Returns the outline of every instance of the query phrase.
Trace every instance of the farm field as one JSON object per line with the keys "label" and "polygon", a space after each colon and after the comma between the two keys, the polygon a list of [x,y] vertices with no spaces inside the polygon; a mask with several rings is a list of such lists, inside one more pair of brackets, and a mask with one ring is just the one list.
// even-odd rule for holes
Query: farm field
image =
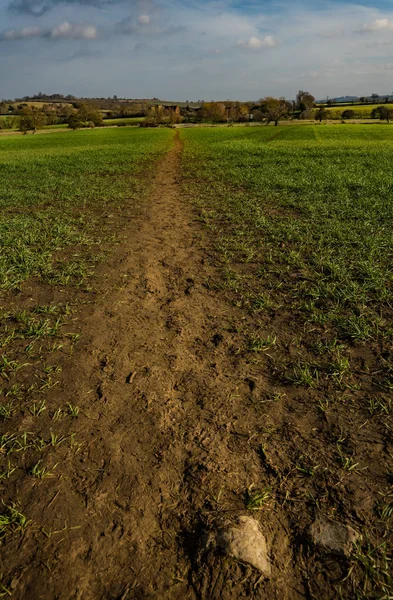
{"label": "farm field", "polygon": [[[393,104],[386,104],[375,104],[353,105],[347,105],[341,106],[337,105],[330,107],[325,107],[329,116],[328,118],[335,119],[341,119],[342,113],[346,110],[351,110],[354,114],[353,119],[372,119],[372,111],[377,108],[383,106],[391,110],[393,108]],[[313,109],[313,114],[315,115],[317,109]]]}
{"label": "farm field", "polygon": [[183,172],[187,191],[197,207],[204,227],[212,238],[221,277],[210,285],[223,292],[250,317],[240,324],[245,344],[237,350],[243,361],[252,365],[252,390],[248,399],[255,411],[253,428],[261,428],[253,443],[266,470],[258,485],[272,496],[272,504],[266,509],[269,522],[276,517],[291,529],[293,538],[301,538],[319,511],[354,527],[363,535],[348,564],[334,564],[322,560],[317,568],[330,572],[332,587],[331,597],[316,578],[310,585],[311,597],[389,598],[393,589],[389,561],[392,554],[391,519],[393,513],[392,378],[392,268],[393,236],[391,227],[393,176],[388,166],[392,160],[393,136],[390,130],[355,125],[350,128],[305,126],[301,128],[194,130],[181,132],[185,143]]}
{"label": "farm field", "polygon": [[[59,392],[61,372],[67,373],[74,346],[82,333],[74,322],[81,306],[88,312],[98,293],[96,287],[101,284],[101,294],[110,293],[124,282],[123,273],[108,283],[108,274],[102,269],[107,257],[122,242],[125,225],[131,226],[144,203],[152,170],[157,161],[171,146],[171,135],[169,131],[120,130],[75,131],[67,135],[51,134],[44,136],[5,137],[0,140],[0,288],[1,292],[0,363],[0,480],[2,504],[0,521],[1,553],[0,596],[39,597],[35,592],[30,593],[22,586],[12,587],[12,578],[17,577],[21,566],[35,569],[30,546],[37,544],[40,553],[54,530],[73,531],[73,524],[65,524],[69,517],[56,508],[56,516],[45,525],[45,485],[68,477],[66,463],[77,460],[79,445],[73,424],[79,414],[77,397]],[[18,566],[18,556],[24,556],[17,548],[23,539],[27,542],[26,554]],[[38,510],[34,519],[35,504]]]}
{"label": "farm field", "polygon": [[[116,126],[114,125],[123,126],[128,126],[137,125],[145,119],[142,117],[127,117],[123,118],[105,119],[104,122],[104,126]],[[1,129],[2,122],[4,122],[8,119],[14,120],[14,125],[11,129],[18,129],[18,118],[16,117],[4,115],[0,115],[0,131]],[[68,125],[65,123],[58,124],[44,125],[43,129],[67,129]],[[4,129],[5,133],[8,129]]]}
{"label": "farm field", "polygon": [[105,119],[104,124],[105,126],[112,125],[117,125],[121,126],[126,125],[136,125],[144,121],[144,117],[126,117],[122,118]]}
{"label": "farm field", "polygon": [[13,125],[12,129],[16,129],[17,127],[17,119],[11,115],[0,115],[0,130],[2,129],[7,122],[7,121],[11,121],[11,122]]}
{"label": "farm field", "polygon": [[[392,367],[393,260],[392,189],[393,131],[377,125],[304,125],[300,127],[202,127],[178,130],[126,128],[89,130],[0,138],[0,288],[2,294],[0,336],[0,482],[3,505],[0,511],[0,596],[13,598],[196,599],[385,599],[392,597],[393,442]],[[238,516],[254,517],[266,538],[272,571],[266,578],[246,563],[210,550],[213,533]],[[340,529],[334,549],[313,535],[313,524],[326,517]]]}

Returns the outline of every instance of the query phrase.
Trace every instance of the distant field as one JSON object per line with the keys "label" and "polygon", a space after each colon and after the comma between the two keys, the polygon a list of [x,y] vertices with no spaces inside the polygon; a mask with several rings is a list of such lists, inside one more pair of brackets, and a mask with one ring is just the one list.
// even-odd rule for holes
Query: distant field
{"label": "distant field", "polygon": [[[350,110],[354,112],[354,119],[358,118],[365,119],[371,118],[371,114],[374,109],[383,106],[393,109],[393,104],[367,104],[363,105],[346,105],[341,107],[339,106],[325,107],[328,113],[330,118],[335,119],[341,119],[342,113],[346,110]],[[317,109],[313,109],[313,115],[315,116]]]}
{"label": "distant field", "polygon": [[43,108],[41,107],[46,106],[49,104],[56,104],[64,106],[72,106],[72,104],[68,102],[64,101],[65,102],[48,102],[32,101],[28,101],[26,102],[23,101],[19,102],[15,102],[11,104],[15,107],[16,107],[20,105],[21,104],[26,104],[30,107]]}
{"label": "distant field", "polygon": [[68,128],[68,125],[65,123],[61,123],[63,124],[59,124],[45,125],[44,128],[47,129],[64,129]]}
{"label": "distant field", "polygon": [[16,129],[17,128],[16,123],[16,118],[11,115],[0,115],[0,129],[2,125],[2,123],[8,119],[15,119],[15,124],[13,128],[14,129]]}
{"label": "distant field", "polygon": [[[221,278],[207,282],[211,289],[223,289],[230,300],[252,317],[252,328],[239,322],[237,331],[242,331],[246,339],[245,349],[237,348],[239,360],[253,365],[255,372],[264,374],[265,384],[252,402],[261,423],[260,441],[267,477],[257,485],[272,491],[281,523],[295,510],[297,527],[302,530],[318,510],[354,525],[363,534],[363,543],[358,546],[349,570],[336,571],[336,598],[391,598],[393,581],[387,565],[393,549],[390,529],[393,512],[392,482],[393,468],[393,343],[393,193],[393,129],[376,125],[298,127],[264,128],[195,128],[180,131],[185,145],[182,173],[184,189],[195,206],[210,239]],[[325,597],[324,591],[314,589],[315,597]]]}
{"label": "distant field", "polygon": [[[129,117],[131,118],[107,119],[104,120],[104,126],[108,126],[137,125],[145,119],[142,117]],[[59,124],[54,124],[46,125],[42,128],[47,129],[65,129],[69,126],[64,123]],[[6,120],[9,117],[6,115],[0,115],[0,129],[1,127],[1,122]],[[17,130],[17,124],[12,128]],[[10,118],[14,118],[11,115]]]}
{"label": "distant field", "polygon": [[[128,118],[110,119],[104,119],[104,126],[109,126],[136,125],[143,121],[145,118],[133,117]],[[46,125],[45,128],[48,129],[59,129],[66,128],[69,126],[66,124],[58,124],[54,125]]]}
{"label": "distant field", "polygon": [[105,119],[104,120],[104,125],[116,125],[127,124],[131,125],[133,124],[137,124],[144,121],[144,117],[124,117],[126,118]]}

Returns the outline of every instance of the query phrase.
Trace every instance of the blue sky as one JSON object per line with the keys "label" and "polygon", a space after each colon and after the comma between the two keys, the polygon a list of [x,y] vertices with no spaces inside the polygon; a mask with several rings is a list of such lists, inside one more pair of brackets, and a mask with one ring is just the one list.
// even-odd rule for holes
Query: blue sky
{"label": "blue sky", "polygon": [[106,0],[0,0],[0,97],[11,98],[39,92],[72,94],[80,96],[158,97],[170,100],[224,99],[252,100],[268,95],[294,97],[298,89],[306,89],[319,98],[350,94],[393,93],[393,3],[381,0],[350,2],[335,0],[309,2],[280,0],[273,2],[253,0]]}

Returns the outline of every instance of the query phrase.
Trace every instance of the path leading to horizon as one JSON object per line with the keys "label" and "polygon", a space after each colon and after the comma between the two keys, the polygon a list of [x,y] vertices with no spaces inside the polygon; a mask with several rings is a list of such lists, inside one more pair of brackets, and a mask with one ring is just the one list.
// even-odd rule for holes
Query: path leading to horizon
{"label": "path leading to horizon", "polygon": [[[48,534],[44,544],[31,541],[23,546],[23,553],[12,558],[13,568],[22,570],[15,598],[96,600],[101,599],[170,599],[303,598],[291,585],[285,530],[279,531],[268,521],[264,532],[269,541],[275,538],[277,571],[271,581],[265,581],[248,565],[213,557],[204,563],[197,558],[201,532],[224,515],[244,513],[244,491],[261,477],[262,464],[249,442],[256,434],[253,405],[245,400],[251,385],[259,385],[264,376],[259,369],[239,361],[235,345],[244,315],[207,285],[216,276],[203,243],[203,234],[178,181],[182,145],[178,130],[174,136],[174,146],[158,165],[146,209],[112,260],[104,284],[105,291],[81,318],[82,339],[67,367],[59,393],[65,402],[76,400],[82,415],[73,421],[69,431],[82,446],[62,466],[66,473],[49,488],[33,486],[30,493],[31,518],[48,523]],[[223,501],[234,509],[220,511]],[[50,526],[54,523],[64,523],[64,528]],[[115,286],[120,274],[123,284]]]}

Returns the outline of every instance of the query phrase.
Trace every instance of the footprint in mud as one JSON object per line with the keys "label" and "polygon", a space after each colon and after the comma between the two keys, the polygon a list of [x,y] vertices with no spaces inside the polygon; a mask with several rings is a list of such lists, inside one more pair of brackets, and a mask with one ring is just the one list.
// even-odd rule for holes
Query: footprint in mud
{"label": "footprint in mud", "polygon": [[192,291],[195,286],[195,282],[194,279],[190,278],[187,278],[186,281],[187,285],[185,289],[185,295],[190,295]]}
{"label": "footprint in mud", "polygon": [[161,280],[161,276],[155,276],[154,274],[150,274],[145,280],[145,288],[148,293],[154,295],[164,295],[167,291],[165,286]]}

